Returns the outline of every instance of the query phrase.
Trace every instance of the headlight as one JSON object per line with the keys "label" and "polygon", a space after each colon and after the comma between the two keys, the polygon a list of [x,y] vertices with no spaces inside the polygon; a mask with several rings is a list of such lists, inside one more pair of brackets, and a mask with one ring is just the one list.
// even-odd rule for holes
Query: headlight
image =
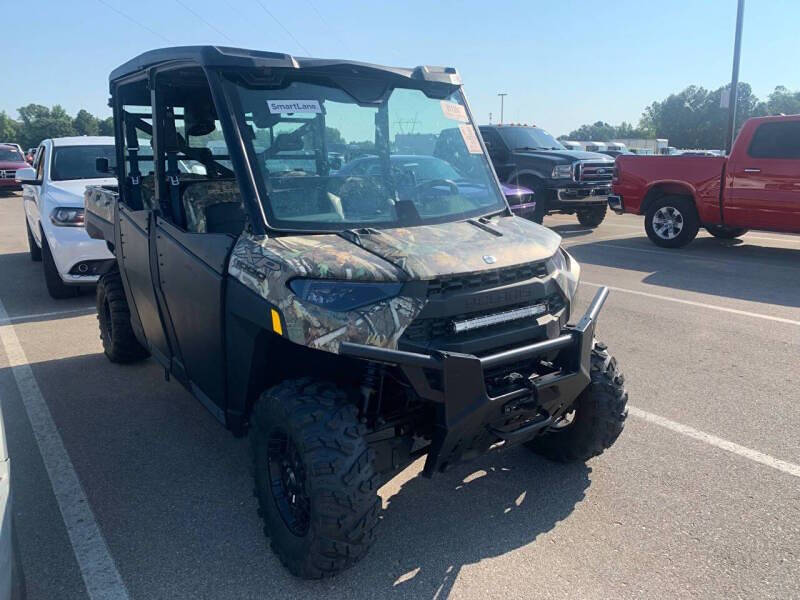
{"label": "headlight", "polygon": [[553,273],[559,271],[569,271],[569,262],[566,253],[563,249],[559,248],[551,258],[547,260],[547,268],[549,273]]}
{"label": "headlight", "polygon": [[348,311],[394,297],[399,293],[402,287],[402,283],[387,283],[357,282],[326,280],[318,280],[297,278],[292,280],[288,284],[291,290],[302,300],[322,307],[332,311],[341,312]]}
{"label": "headlight", "polygon": [[51,222],[57,226],[63,226],[82,227],[84,224],[84,208],[70,207],[60,207],[54,209],[51,214]]}
{"label": "headlight", "polygon": [[552,178],[559,179],[572,178],[572,167],[571,163],[566,165],[558,165],[553,168],[552,174]]}

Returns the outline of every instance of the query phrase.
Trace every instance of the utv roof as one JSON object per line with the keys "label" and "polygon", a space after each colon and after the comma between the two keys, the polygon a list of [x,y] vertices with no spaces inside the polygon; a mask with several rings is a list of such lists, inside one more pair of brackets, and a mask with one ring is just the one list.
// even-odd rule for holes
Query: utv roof
{"label": "utv roof", "polygon": [[319,69],[349,67],[383,73],[397,77],[442,83],[457,86],[461,85],[461,79],[456,69],[452,67],[420,66],[409,68],[390,67],[367,63],[335,59],[307,58],[295,57],[288,54],[219,46],[184,46],[164,48],[148,51],[130,60],[113,70],[110,76],[110,82],[159,65],[175,61],[190,62],[202,67],[309,69]]}

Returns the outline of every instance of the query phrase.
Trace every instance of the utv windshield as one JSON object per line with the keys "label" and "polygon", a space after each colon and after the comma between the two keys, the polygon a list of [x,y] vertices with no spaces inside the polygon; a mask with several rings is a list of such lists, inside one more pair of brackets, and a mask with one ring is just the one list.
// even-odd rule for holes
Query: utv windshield
{"label": "utv windshield", "polygon": [[239,116],[251,156],[255,158],[254,172],[263,183],[265,213],[271,227],[286,230],[338,231],[363,227],[400,227],[459,220],[497,212],[507,208],[482,149],[475,128],[469,120],[460,90],[443,99],[427,97],[421,90],[400,87],[386,88],[386,83],[376,82],[378,99],[360,102],[340,87],[295,80],[270,88],[232,84],[240,109]]}

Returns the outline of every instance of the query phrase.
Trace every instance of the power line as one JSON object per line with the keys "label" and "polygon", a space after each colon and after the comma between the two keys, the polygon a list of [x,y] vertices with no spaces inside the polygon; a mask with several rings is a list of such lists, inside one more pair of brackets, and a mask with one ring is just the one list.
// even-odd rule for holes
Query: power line
{"label": "power line", "polygon": [[282,24],[272,12],[268,10],[264,4],[259,0],[255,0],[259,5],[292,39],[306,54],[307,56],[311,55],[310,51],[304,46],[300,42],[291,32],[291,31]]}
{"label": "power line", "polygon": [[103,0],[98,0],[98,2],[102,4],[119,15],[149,32],[170,44],[174,43],[173,41],[144,24],[138,21],[129,15],[109,4]]}
{"label": "power line", "polygon": [[178,4],[193,15],[202,22],[217,33],[232,43],[234,43],[234,40],[222,31],[207,20],[201,15],[192,9],[180,0],[175,0],[177,4]]}

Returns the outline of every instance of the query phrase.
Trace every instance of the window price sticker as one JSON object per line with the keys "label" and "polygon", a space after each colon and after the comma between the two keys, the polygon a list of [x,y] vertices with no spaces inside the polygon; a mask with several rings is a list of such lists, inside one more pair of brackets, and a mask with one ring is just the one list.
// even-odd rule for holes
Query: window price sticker
{"label": "window price sticker", "polygon": [[468,119],[465,107],[459,104],[442,100],[441,105],[442,111],[444,116],[449,119],[459,121],[466,122],[470,119]]}
{"label": "window price sticker", "polygon": [[458,125],[463,140],[469,153],[474,154],[482,154],[482,149],[474,128],[471,124]]}

